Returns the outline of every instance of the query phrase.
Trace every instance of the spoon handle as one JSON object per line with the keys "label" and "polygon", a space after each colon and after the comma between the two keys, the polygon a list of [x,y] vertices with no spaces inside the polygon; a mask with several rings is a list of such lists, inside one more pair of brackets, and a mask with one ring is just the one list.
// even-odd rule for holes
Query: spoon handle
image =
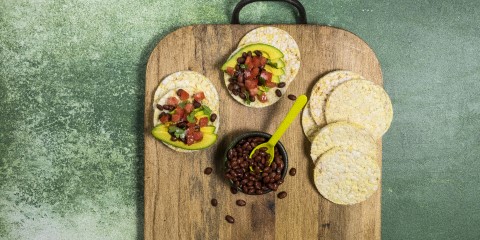
{"label": "spoon handle", "polygon": [[287,129],[296,117],[301,111],[305,105],[307,101],[307,97],[304,95],[299,95],[293,105],[273,135],[268,142],[271,146],[275,146],[276,144]]}

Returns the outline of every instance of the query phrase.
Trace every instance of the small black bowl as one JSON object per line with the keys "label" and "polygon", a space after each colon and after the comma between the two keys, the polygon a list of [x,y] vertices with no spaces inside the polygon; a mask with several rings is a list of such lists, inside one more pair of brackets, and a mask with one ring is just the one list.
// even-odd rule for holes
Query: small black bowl
{"label": "small black bowl", "polygon": [[[265,133],[266,132],[252,131],[254,132],[250,132],[244,133],[234,138],[234,139],[229,145],[226,150],[224,154],[224,165],[225,169],[227,168],[226,163],[228,161],[227,154],[228,156],[228,151],[231,149],[239,142],[243,139],[246,139],[252,137],[262,137],[266,139],[267,142],[271,137],[271,134]],[[285,179],[288,169],[288,157],[286,149],[280,141],[278,141],[276,145],[280,154],[281,154],[285,165],[281,175],[281,179]],[[235,187],[232,180],[229,180],[230,183],[232,187]],[[237,191],[243,192],[241,188],[237,187]],[[268,189],[270,190],[265,191],[264,194],[271,192],[272,190]],[[251,195],[259,195],[257,194],[248,194]],[[244,193],[247,194],[249,193]]]}

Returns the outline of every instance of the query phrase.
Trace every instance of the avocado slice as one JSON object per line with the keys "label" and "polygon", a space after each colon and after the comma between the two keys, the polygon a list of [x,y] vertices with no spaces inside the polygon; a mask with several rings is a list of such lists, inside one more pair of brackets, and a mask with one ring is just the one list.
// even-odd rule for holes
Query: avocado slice
{"label": "avocado slice", "polygon": [[229,66],[234,68],[237,63],[237,58],[241,57],[242,53],[245,52],[258,50],[262,52],[262,54],[266,57],[270,59],[278,59],[283,57],[284,55],[280,50],[268,44],[257,43],[255,44],[251,44],[244,47],[238,51],[231,57],[225,62],[221,68],[224,72]]}
{"label": "avocado slice", "polygon": [[280,84],[280,77],[276,75],[272,75],[272,77],[271,81],[278,84],[279,82]]}
{"label": "avocado slice", "polygon": [[275,75],[279,76],[284,74],[285,73],[283,69],[283,68],[278,69],[273,67],[269,65],[265,65],[265,70],[272,73],[274,75]]}
{"label": "avocado slice", "polygon": [[206,133],[214,134],[215,130],[215,126],[204,126],[206,127],[201,127],[200,130],[201,132]]}
{"label": "avocado slice", "polygon": [[199,142],[195,143],[191,145],[188,145],[180,141],[171,141],[171,135],[167,132],[169,131],[163,131],[164,127],[164,125],[159,125],[152,130],[152,135],[163,142],[182,149],[191,150],[198,150],[206,148],[210,146],[215,143],[217,139],[217,135],[216,134],[203,132],[203,139]]}
{"label": "avocado slice", "polygon": [[283,60],[279,58],[280,59],[270,59],[268,64],[269,65],[273,67],[278,69],[286,67],[285,66],[285,64]]}

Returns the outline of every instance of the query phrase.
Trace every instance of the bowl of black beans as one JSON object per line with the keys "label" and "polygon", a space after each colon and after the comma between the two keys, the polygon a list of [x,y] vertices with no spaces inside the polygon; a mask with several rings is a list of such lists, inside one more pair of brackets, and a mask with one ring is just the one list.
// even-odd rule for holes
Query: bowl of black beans
{"label": "bowl of black beans", "polygon": [[260,149],[255,152],[250,159],[249,155],[256,146],[269,140],[272,135],[262,132],[249,132],[240,135],[234,139],[228,147],[224,155],[225,169],[225,178],[230,181],[232,188],[236,188],[237,190],[250,195],[261,195],[272,191],[276,191],[283,182],[287,172],[288,158],[286,150],[280,141],[276,144],[274,151],[274,158],[270,165],[268,162],[270,155],[266,153],[266,149]]}

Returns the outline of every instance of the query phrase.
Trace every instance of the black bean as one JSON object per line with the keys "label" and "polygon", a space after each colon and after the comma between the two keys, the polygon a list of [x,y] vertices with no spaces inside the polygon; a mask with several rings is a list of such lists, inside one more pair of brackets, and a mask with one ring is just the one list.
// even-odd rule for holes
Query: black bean
{"label": "black bean", "polygon": [[226,219],[227,222],[233,224],[235,221],[235,219],[231,216],[230,215],[226,215],[225,219]]}
{"label": "black bean", "polygon": [[246,55],[251,57],[252,56],[252,52],[250,51],[249,51],[246,53],[248,54]]}
{"label": "black bean", "polygon": [[245,52],[243,52],[242,55],[242,57],[246,58],[247,57],[247,53]]}
{"label": "black bean", "polygon": [[232,91],[234,89],[234,85],[237,85],[233,83],[229,83],[227,88],[228,88],[229,91]]}
{"label": "black bean", "polygon": [[277,89],[276,88],[275,93],[277,97],[281,97],[282,95],[282,94],[281,90]]}
{"label": "black bean", "polygon": [[159,104],[156,105],[156,106],[158,110],[163,111],[163,106]]}
{"label": "black bean", "polygon": [[230,189],[231,193],[233,194],[237,194],[238,193],[238,189],[237,188],[232,186]]}
{"label": "black bean", "polygon": [[173,136],[171,136],[170,140],[172,141],[176,141],[179,139],[177,137]]}
{"label": "black bean", "polygon": [[295,168],[291,168],[289,172],[289,173],[291,176],[295,176],[296,174],[296,169]]}
{"label": "black bean", "polygon": [[201,103],[195,100],[194,99],[193,104],[194,108],[197,108],[201,107]]}
{"label": "black bean", "polygon": [[277,197],[280,199],[282,199],[286,197],[287,195],[288,194],[284,191],[283,191],[279,193],[278,192]]}
{"label": "black bean", "polygon": [[255,50],[254,52],[256,56],[262,56],[262,52],[258,50]]}
{"label": "black bean", "polygon": [[237,59],[237,63],[241,64],[245,63],[245,58],[241,57],[240,57],[238,58]]}
{"label": "black bean", "polygon": [[163,109],[166,110],[170,111],[176,108],[174,107],[176,106],[166,104],[164,106],[163,104]]}
{"label": "black bean", "polygon": [[205,167],[204,174],[209,175],[212,173],[213,169],[211,167],[207,167],[206,169]]}
{"label": "black bean", "polygon": [[246,204],[247,203],[243,200],[240,199],[236,201],[236,204],[239,206],[245,206]]}
{"label": "black bean", "polygon": [[286,83],[284,82],[280,82],[282,83],[278,83],[277,86],[278,88],[282,88],[286,86]]}
{"label": "black bean", "polygon": [[213,113],[212,115],[211,113],[210,120],[212,122],[214,122],[217,118],[217,114]]}
{"label": "black bean", "polygon": [[215,207],[218,205],[218,200],[214,198],[211,200],[211,205]]}
{"label": "black bean", "polygon": [[246,99],[246,96],[243,92],[239,94],[239,97],[244,100]]}
{"label": "black bean", "polygon": [[255,96],[249,96],[249,100],[252,102],[255,102]]}
{"label": "black bean", "polygon": [[291,94],[289,94],[288,97],[288,99],[292,100],[296,100],[297,97],[295,95]]}

